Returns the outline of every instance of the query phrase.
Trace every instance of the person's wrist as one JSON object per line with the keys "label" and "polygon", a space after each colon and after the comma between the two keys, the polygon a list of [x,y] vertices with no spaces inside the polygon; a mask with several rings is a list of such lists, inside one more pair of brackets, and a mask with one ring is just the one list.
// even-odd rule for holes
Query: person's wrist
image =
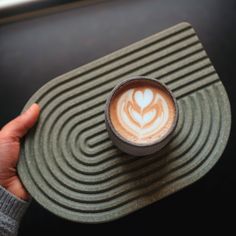
{"label": "person's wrist", "polygon": [[[22,217],[28,207],[30,203],[30,201],[25,201],[19,198],[11,193],[1,186],[0,187],[0,212],[5,215],[13,219],[18,220]],[[0,234],[1,236],[1,232]]]}
{"label": "person's wrist", "polygon": [[30,195],[28,193],[25,189],[21,187],[22,188],[17,189],[15,186],[16,179],[18,179],[19,182],[19,180],[17,176],[13,176],[12,178],[4,181],[0,181],[0,186],[10,193],[11,194],[18,198],[19,199],[23,200],[24,201],[28,201],[30,199]]}

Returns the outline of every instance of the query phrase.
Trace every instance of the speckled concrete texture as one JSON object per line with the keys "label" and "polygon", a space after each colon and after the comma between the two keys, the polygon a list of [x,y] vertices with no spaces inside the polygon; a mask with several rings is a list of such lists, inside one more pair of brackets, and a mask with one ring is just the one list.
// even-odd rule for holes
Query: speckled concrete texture
{"label": "speckled concrete texture", "polygon": [[[207,173],[220,157],[227,143],[231,126],[231,117],[230,106],[226,92],[215,70],[207,56],[195,32],[188,23],[182,23],[175,26],[63,75],[49,82],[35,93],[25,106],[24,110],[34,102],[40,103],[42,110],[38,124],[31,131],[24,140],[18,170],[22,181],[29,192],[39,203],[50,211],[57,215],[70,220],[89,223],[99,223],[113,220],[122,217],[163,198],[194,182]],[[105,127],[104,109],[107,96],[117,83],[134,76],[147,76],[164,82],[176,97],[179,109],[179,119],[172,139],[168,145],[157,154],[144,157],[133,157],[123,153],[113,146]]]}

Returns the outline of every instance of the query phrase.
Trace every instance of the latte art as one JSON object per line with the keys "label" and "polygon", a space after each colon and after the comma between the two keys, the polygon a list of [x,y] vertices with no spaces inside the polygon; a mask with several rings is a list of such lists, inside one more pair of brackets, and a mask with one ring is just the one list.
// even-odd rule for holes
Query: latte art
{"label": "latte art", "polygon": [[110,110],[111,121],[112,121],[114,128],[118,131],[120,135],[129,140],[136,143],[146,143],[155,141],[159,139],[166,134],[171,126],[174,120],[174,116],[175,112],[174,108],[174,104],[170,97],[160,88],[147,84],[141,84],[124,89],[118,92],[111,103]]}
{"label": "latte art", "polygon": [[141,136],[145,136],[149,135],[153,132],[157,132],[161,129],[168,119],[168,106],[166,102],[161,95],[155,93],[150,89],[145,89],[144,91],[135,89],[131,89],[122,94],[117,104],[117,116],[121,125],[128,130],[136,135]]}

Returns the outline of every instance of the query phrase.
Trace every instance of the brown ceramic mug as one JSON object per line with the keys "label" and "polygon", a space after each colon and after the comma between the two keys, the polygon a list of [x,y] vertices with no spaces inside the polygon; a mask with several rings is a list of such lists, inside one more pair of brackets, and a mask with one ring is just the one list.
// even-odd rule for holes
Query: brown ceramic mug
{"label": "brown ceramic mug", "polygon": [[129,154],[136,156],[140,156],[152,154],[158,151],[166,145],[170,140],[177,123],[178,117],[178,108],[176,100],[172,93],[164,84],[157,80],[144,77],[138,77],[126,80],[117,85],[112,91],[106,102],[105,113],[105,120],[107,129],[110,137],[114,144],[121,150]]}

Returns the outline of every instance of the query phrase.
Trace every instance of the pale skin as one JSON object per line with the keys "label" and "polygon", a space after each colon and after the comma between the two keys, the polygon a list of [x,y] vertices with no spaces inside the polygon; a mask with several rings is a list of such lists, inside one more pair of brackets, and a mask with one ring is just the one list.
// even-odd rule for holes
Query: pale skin
{"label": "pale skin", "polygon": [[33,104],[28,110],[17,117],[5,125],[0,131],[0,185],[13,194],[17,197],[23,200],[29,200],[29,195],[22,184],[17,174],[16,168],[19,157],[20,149],[20,141],[35,124],[37,122],[40,112],[40,108],[38,104]]}

